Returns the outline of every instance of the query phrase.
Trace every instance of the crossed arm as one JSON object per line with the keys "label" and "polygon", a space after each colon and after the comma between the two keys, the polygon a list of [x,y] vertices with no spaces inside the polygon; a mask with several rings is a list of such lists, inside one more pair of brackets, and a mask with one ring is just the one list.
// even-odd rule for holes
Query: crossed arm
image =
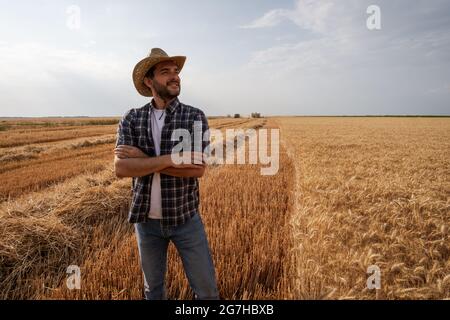
{"label": "crossed arm", "polygon": [[118,145],[114,150],[115,155],[114,164],[116,176],[120,178],[127,177],[138,177],[157,172],[178,177],[201,177],[204,173],[206,164],[204,162],[201,154],[193,152],[192,155],[193,160],[200,160],[201,164],[175,164],[172,160],[171,155],[165,155],[153,157],[150,157],[137,147],[126,145]]}

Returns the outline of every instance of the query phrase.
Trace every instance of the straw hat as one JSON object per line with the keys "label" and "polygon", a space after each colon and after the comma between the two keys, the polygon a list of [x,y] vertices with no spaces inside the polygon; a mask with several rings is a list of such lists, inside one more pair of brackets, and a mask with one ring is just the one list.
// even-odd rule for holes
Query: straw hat
{"label": "straw hat", "polygon": [[152,95],[151,89],[143,82],[145,75],[151,67],[155,65],[160,62],[167,61],[173,61],[178,67],[180,72],[183,66],[187,57],[183,56],[168,56],[166,52],[159,48],[152,48],[148,56],[137,63],[133,71],[133,81],[136,88],[138,92],[142,95],[147,97],[151,97]]}

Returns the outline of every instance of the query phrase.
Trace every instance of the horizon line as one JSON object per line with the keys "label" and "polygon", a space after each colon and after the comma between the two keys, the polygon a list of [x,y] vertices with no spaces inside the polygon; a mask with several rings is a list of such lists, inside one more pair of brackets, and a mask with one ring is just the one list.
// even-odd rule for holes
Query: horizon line
{"label": "horizon line", "polygon": [[[319,115],[297,114],[293,114],[289,115],[261,115],[260,118],[273,117],[450,117],[450,114],[353,114],[331,115]],[[0,116],[0,119],[25,118],[23,119],[36,118],[122,118],[124,115],[110,116],[91,116],[78,115],[74,116]],[[234,114],[229,116],[227,115],[207,115],[207,118],[234,118]],[[253,118],[250,115],[244,115],[240,114],[240,116],[235,118]]]}

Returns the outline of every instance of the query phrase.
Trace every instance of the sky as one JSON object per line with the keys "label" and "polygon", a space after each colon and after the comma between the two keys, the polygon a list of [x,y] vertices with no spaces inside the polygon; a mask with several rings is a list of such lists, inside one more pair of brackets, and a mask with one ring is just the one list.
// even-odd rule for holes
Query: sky
{"label": "sky", "polygon": [[[180,102],[200,108],[209,116],[259,112],[263,115],[307,115],[450,114],[450,0],[335,0],[283,0],[209,1],[205,0],[177,1],[164,0],[138,1],[52,1],[34,0],[10,1],[0,0],[0,117],[11,116],[122,116],[127,110],[145,105],[151,98],[139,96],[132,83],[132,71],[136,63],[147,55],[151,48],[160,47],[170,55],[186,55],[187,59],[181,74]],[[367,10],[373,4],[379,11]]]}

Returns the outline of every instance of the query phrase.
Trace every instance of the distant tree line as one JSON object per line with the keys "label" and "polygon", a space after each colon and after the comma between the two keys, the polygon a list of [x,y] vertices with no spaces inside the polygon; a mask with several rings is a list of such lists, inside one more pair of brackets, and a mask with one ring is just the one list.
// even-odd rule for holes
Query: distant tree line
{"label": "distant tree line", "polygon": [[[258,112],[253,112],[252,114],[251,112],[251,117],[254,118],[261,118],[261,114]],[[235,113],[233,116],[233,118],[239,118],[242,116],[238,113]],[[231,114],[227,114],[227,117],[230,118],[232,117]]]}

